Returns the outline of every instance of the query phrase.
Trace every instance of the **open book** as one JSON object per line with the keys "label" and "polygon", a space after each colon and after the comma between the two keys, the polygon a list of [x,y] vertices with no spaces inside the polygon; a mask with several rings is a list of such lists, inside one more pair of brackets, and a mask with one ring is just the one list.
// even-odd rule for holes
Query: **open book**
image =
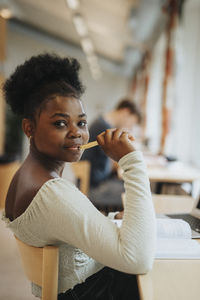
{"label": "open book", "polygon": [[[191,229],[188,223],[184,221],[179,219],[161,218],[157,218],[157,243],[155,257],[157,259],[200,259],[200,244],[195,240],[191,240]],[[121,225],[123,220],[112,220],[119,228]]]}

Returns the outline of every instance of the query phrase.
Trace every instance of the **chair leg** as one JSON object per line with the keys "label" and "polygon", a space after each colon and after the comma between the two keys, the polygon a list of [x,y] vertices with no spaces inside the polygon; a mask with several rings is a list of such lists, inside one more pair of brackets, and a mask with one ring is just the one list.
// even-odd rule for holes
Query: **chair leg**
{"label": "chair leg", "polygon": [[57,300],[58,284],[58,248],[50,247],[52,246],[48,246],[44,248],[43,253],[43,262],[42,283],[42,287],[43,285],[42,292],[42,300]]}

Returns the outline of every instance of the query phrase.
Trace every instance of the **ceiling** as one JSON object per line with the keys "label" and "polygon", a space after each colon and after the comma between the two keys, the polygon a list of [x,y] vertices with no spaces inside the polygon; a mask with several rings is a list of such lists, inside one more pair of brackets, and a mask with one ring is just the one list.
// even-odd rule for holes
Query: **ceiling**
{"label": "ceiling", "polygon": [[145,50],[152,47],[165,25],[166,17],[162,11],[162,4],[168,1],[160,0],[79,0],[80,5],[77,11],[73,11],[67,4],[67,0],[48,0],[44,1],[38,0],[0,0],[0,7],[5,5],[11,9],[14,19],[48,33],[68,42],[81,47],[80,36],[77,31],[73,22],[74,15],[80,15],[84,20],[88,30],[88,35],[93,45],[95,54],[98,58],[102,57],[116,64],[122,65],[126,70],[128,74],[132,74],[134,69],[140,62]]}

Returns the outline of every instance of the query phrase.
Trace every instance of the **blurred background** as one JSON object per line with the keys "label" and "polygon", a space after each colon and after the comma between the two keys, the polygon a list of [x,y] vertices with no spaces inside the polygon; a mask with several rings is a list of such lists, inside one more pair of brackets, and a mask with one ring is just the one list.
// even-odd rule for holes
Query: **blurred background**
{"label": "blurred background", "polygon": [[[157,157],[156,164],[162,164],[163,160],[180,162],[189,166],[199,172],[200,164],[200,103],[199,99],[200,91],[200,37],[199,33],[200,25],[200,0],[56,0],[0,0],[0,84],[12,73],[17,66],[33,55],[46,52],[53,52],[62,56],[76,57],[82,65],[81,77],[86,87],[86,91],[82,99],[88,116],[89,124],[100,114],[112,109],[122,97],[126,96],[136,102],[142,113],[142,123],[135,134],[147,155],[147,163],[152,164],[148,159]],[[21,121],[13,115],[6,105],[0,89],[0,161],[2,165],[11,161],[23,161],[27,152],[28,142],[21,131]],[[0,267],[2,271],[0,278],[4,278],[4,288],[0,285],[0,299],[31,299],[29,288],[26,289],[23,277],[16,286],[15,297],[12,291],[8,292],[13,279],[21,276],[16,275],[11,278],[10,274],[15,271],[12,266],[20,267],[12,255],[16,249],[8,251],[11,240],[7,239],[5,247],[1,249],[1,256]],[[5,273],[7,262],[3,265],[5,258],[2,253],[8,253],[7,261],[12,261],[10,272],[5,279]],[[190,194],[194,193],[192,187],[185,185],[185,191]],[[186,180],[190,183],[200,177],[195,173],[192,181]],[[1,235],[7,238],[9,234],[5,232]],[[21,293],[19,297],[20,290],[25,291],[24,298]]]}
{"label": "blurred background", "polygon": [[[1,45],[0,68],[1,80],[9,76],[16,66],[31,56],[44,52],[54,52],[60,55],[76,57],[82,65],[82,79],[87,89],[83,99],[90,123],[97,115],[114,107],[121,97],[128,96],[136,102],[141,109],[143,115],[142,138],[148,145],[150,150],[156,153],[160,152],[170,156],[175,156],[182,160],[194,163],[200,166],[200,137],[199,114],[200,109],[198,81],[200,77],[199,63],[199,55],[200,39],[198,33],[200,18],[200,4],[198,0],[112,0],[108,1],[86,0],[60,0],[56,1],[22,0],[0,0],[1,28]],[[0,108],[1,119],[0,130],[0,153],[9,152],[20,153],[22,137],[18,130],[17,121],[13,119],[1,97]]]}

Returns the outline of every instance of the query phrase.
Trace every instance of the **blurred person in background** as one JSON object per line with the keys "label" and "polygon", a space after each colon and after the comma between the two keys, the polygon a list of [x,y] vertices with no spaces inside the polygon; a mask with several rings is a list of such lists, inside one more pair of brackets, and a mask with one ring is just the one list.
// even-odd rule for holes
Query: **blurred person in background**
{"label": "blurred person in background", "polygon": [[[124,192],[123,181],[118,178],[117,173],[117,169],[118,165],[107,156],[105,154],[100,147],[94,147],[87,150],[82,156],[82,160],[88,160],[91,166],[90,179],[90,195],[89,197],[95,206],[102,210],[106,207],[109,209],[122,209],[121,194]],[[138,108],[134,102],[127,98],[123,98],[125,99],[120,100],[114,109],[98,117],[94,120],[89,129],[90,135],[90,141],[96,140],[97,135],[106,130],[110,128],[117,128],[127,130],[132,132],[136,126],[141,123],[141,114]]]}

